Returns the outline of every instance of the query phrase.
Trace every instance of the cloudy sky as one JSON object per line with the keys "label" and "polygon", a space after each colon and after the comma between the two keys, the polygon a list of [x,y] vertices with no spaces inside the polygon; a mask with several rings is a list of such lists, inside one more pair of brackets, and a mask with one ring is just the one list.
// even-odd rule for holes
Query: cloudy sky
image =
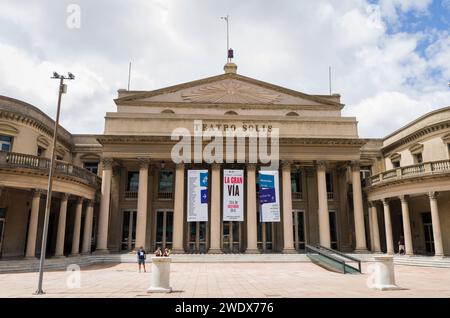
{"label": "cloudy sky", "polygon": [[[382,137],[417,117],[434,109],[450,105],[450,91],[448,84],[450,77],[450,0],[383,0],[379,1],[357,0],[282,0],[278,1],[242,0],[215,1],[207,0],[73,0],[69,1],[39,0],[0,0],[0,94],[26,101],[38,107],[53,117],[56,109],[57,81],[49,79],[53,71],[74,73],[77,78],[69,83],[68,93],[63,100],[62,125],[73,133],[102,133],[105,112],[116,110],[113,101],[119,88],[127,88],[128,64],[132,60],[131,89],[150,90],[223,73],[222,68],[226,58],[226,25],[220,17],[227,14],[231,16],[231,46],[235,51],[238,73],[261,80],[311,94],[328,94],[328,66],[332,67],[332,91],[341,94],[345,104],[344,115],[358,117],[360,137]],[[80,8],[80,25],[76,19]]]}

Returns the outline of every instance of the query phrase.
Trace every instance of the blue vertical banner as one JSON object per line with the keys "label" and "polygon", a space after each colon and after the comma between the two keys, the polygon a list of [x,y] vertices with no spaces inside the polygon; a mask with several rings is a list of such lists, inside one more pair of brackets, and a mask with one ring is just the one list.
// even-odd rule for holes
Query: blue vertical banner
{"label": "blue vertical banner", "polygon": [[208,221],[208,170],[188,170],[187,185],[187,222],[203,222]]}
{"label": "blue vertical banner", "polygon": [[259,201],[261,209],[260,210],[260,222],[280,222],[280,211],[279,188],[279,182],[278,171],[267,171],[263,170],[259,172]]}

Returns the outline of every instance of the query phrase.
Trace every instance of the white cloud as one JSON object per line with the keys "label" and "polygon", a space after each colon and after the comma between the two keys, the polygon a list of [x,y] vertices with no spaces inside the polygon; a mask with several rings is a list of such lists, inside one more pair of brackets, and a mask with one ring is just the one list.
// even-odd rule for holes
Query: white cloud
{"label": "white cloud", "polygon": [[[56,2],[50,0],[17,2],[4,0],[0,12],[0,94],[28,101],[52,115],[56,101],[56,83],[48,78],[52,71],[73,72],[78,78],[69,83],[69,92],[64,97],[62,123],[70,131],[76,133],[100,133],[104,125],[104,113],[115,109],[113,101],[117,89],[126,87],[128,63],[133,60],[131,89],[154,89],[221,73],[225,58],[225,23],[219,18],[228,12],[231,16],[231,45],[234,49],[239,73],[262,80],[312,94],[328,93],[328,65],[333,67],[333,92],[340,92],[345,105],[344,114],[358,117],[360,136],[381,137],[427,111],[448,105],[449,97],[446,84],[450,75],[450,44],[448,32],[435,30],[430,33],[387,33],[388,25],[399,25],[401,14],[407,12],[426,14],[431,1],[381,0],[379,7],[369,4],[367,0],[269,1],[244,1],[232,0],[225,2],[199,1],[157,1],[135,0],[132,4],[119,1],[77,1],[81,8],[82,27],[78,30],[66,28],[66,7],[72,1],[64,0]],[[430,41],[424,56],[417,53],[417,46],[425,41]],[[380,20],[373,8],[380,8]]]}

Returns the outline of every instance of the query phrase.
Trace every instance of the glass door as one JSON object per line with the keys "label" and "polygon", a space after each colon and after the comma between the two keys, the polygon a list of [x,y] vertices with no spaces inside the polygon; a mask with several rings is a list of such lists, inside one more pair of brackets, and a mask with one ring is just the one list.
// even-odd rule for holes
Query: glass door
{"label": "glass door", "polygon": [[337,250],[338,248],[338,243],[337,226],[336,211],[332,210],[333,211],[329,211],[329,216],[330,230],[331,248]]}
{"label": "glass door", "polygon": [[188,222],[188,252],[193,253],[206,253],[208,249],[208,222]]}
{"label": "glass door", "polygon": [[257,241],[258,249],[262,251],[263,252],[269,252],[273,251],[273,241],[274,223],[272,222],[260,222],[260,213],[258,210],[257,215],[258,220],[257,225]]}
{"label": "glass door", "polygon": [[173,241],[172,242],[173,236],[173,210],[156,210],[156,222],[154,222],[156,228],[154,232],[155,234],[155,245],[154,247],[155,251],[159,246],[163,250],[167,248],[171,249]]}
{"label": "glass door", "polygon": [[294,243],[295,249],[299,251],[304,251],[305,249],[305,215],[304,211],[296,210],[294,210],[292,215],[293,217],[293,223]]}
{"label": "glass door", "polygon": [[135,211],[123,211],[122,224],[122,238],[121,249],[124,250],[131,251],[135,248],[136,230],[136,218],[137,212]]}
{"label": "glass door", "polygon": [[424,231],[424,235],[426,254],[429,255],[434,255],[435,253],[434,244],[434,240],[432,224],[431,214],[432,213],[428,212],[426,213],[422,213],[422,219]]}
{"label": "glass door", "polygon": [[231,221],[223,221],[222,226],[223,226],[222,249],[225,252],[233,253],[237,253],[241,252],[241,244],[242,240],[241,239],[242,235],[241,224],[243,222]]}

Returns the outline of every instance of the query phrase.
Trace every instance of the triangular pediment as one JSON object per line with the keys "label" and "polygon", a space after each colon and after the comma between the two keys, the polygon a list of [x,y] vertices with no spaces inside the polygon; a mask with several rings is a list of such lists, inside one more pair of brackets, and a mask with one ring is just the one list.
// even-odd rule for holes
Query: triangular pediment
{"label": "triangular pediment", "polygon": [[236,74],[230,73],[207,78],[152,91],[128,92],[126,95],[115,100],[117,104],[133,104],[158,102],[216,104],[254,104],[309,105],[331,105],[340,106],[340,103],[324,98],[299,92]]}

